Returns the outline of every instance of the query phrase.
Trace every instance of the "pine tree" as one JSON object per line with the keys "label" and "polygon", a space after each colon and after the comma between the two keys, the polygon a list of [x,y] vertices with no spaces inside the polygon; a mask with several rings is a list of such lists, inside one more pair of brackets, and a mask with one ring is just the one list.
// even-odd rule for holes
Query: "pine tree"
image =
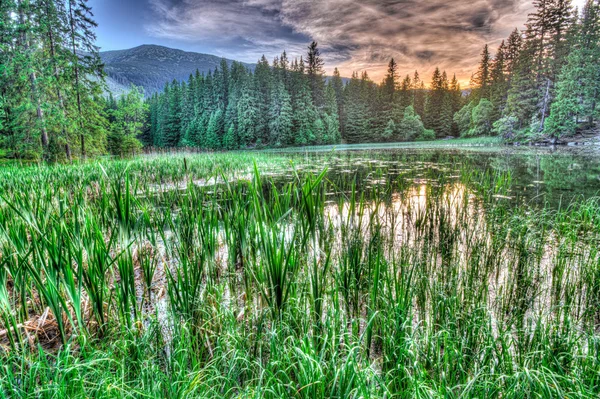
{"label": "pine tree", "polygon": [[522,38],[521,34],[518,29],[515,29],[509,36],[507,40],[504,57],[505,62],[506,66],[506,72],[509,77],[512,75],[514,68],[519,56],[522,46]]}
{"label": "pine tree", "polygon": [[398,79],[398,66],[394,59],[392,58],[388,65],[387,73],[380,88],[380,92],[378,97],[379,105],[377,108],[379,114],[377,118],[378,128],[379,129],[385,130],[389,120],[394,118],[393,113],[395,104],[397,100],[396,91],[397,93]]}
{"label": "pine tree", "polygon": [[[256,116],[255,122],[256,124],[254,133],[256,140],[263,144],[268,142],[270,137],[269,130],[269,105],[271,100],[273,81],[271,68],[264,54],[258,63],[254,75],[254,86],[252,87],[253,95],[257,102],[254,104]],[[247,138],[241,141],[245,144],[254,139]]]}
{"label": "pine tree", "polygon": [[346,142],[353,143],[366,142],[365,138],[368,128],[368,108],[364,101],[363,96],[362,84],[357,73],[353,73],[351,80],[346,86],[344,91],[345,119],[344,138]]}
{"label": "pine tree", "polygon": [[244,82],[237,105],[238,125],[237,134],[238,132],[238,144],[242,147],[246,147],[259,140],[261,144],[264,144],[263,137],[258,134],[258,120],[260,117],[257,97],[264,93],[257,92],[255,85],[254,78],[250,75]]}
{"label": "pine tree", "polygon": [[223,141],[222,146],[224,149],[231,150],[238,148],[238,146],[235,127],[233,123],[230,123],[223,138]]}
{"label": "pine tree", "polygon": [[337,106],[338,122],[340,133],[343,136],[344,128],[344,84],[341,78],[338,68],[335,68],[330,84],[334,90]]}
{"label": "pine tree", "polygon": [[489,99],[490,95],[491,77],[490,68],[491,60],[488,45],[486,44],[481,54],[481,59],[479,67],[477,73],[473,76],[471,85],[474,89],[473,94],[476,99],[486,98]]}
{"label": "pine tree", "polygon": [[534,59],[536,47],[527,42],[521,50],[518,58],[514,64],[511,79],[511,84],[508,92],[507,101],[507,115],[516,117],[519,122],[517,128],[528,128],[532,118],[536,115],[536,111],[539,109],[538,105],[540,101],[540,91],[537,83],[536,72],[534,68]]}
{"label": "pine tree", "polygon": [[556,139],[565,135],[570,135],[576,132],[579,121],[586,120],[589,125],[593,124],[600,92],[600,7],[597,2],[588,1],[583,11],[581,22],[577,25],[575,34],[576,38],[573,48],[563,69],[558,79],[556,99],[552,105],[551,112],[545,127],[545,133]]}
{"label": "pine tree", "polygon": [[403,110],[407,107],[413,105],[413,95],[412,88],[413,84],[411,79],[409,75],[406,75],[401,84],[400,91],[400,109]]}
{"label": "pine tree", "polygon": [[318,114],[313,104],[310,89],[308,84],[301,84],[297,94],[293,112],[294,118],[294,145],[309,145],[317,142],[317,138],[315,134],[314,125]]}
{"label": "pine tree", "polygon": [[310,89],[312,96],[313,105],[318,109],[322,108],[324,101],[324,62],[320,55],[320,51],[317,43],[313,41],[308,48],[307,63],[307,73],[310,85]]}
{"label": "pine tree", "polygon": [[271,99],[269,124],[270,138],[269,142],[273,145],[278,147],[282,145],[289,145],[294,143],[292,132],[293,124],[293,111],[291,102],[291,98],[286,89],[283,82],[278,80],[275,85]]}
{"label": "pine tree", "polygon": [[[449,92],[448,94],[450,98],[450,112],[452,117],[462,108],[463,104],[463,94],[459,83],[455,74],[450,84]],[[454,137],[459,135],[459,131],[456,124],[452,119],[452,124],[451,133]]]}
{"label": "pine tree", "polygon": [[490,97],[494,110],[492,114],[492,118],[494,121],[500,118],[506,106],[506,101],[508,89],[505,72],[506,68],[505,63],[506,46],[503,40],[499,47],[492,64],[491,74]]}
{"label": "pine tree", "polygon": [[423,119],[425,115],[426,90],[425,87],[424,82],[422,82],[417,71],[415,71],[412,83],[413,97],[412,101],[412,105],[416,113]]}
{"label": "pine tree", "polygon": [[220,140],[221,130],[222,110],[218,107],[213,113],[212,111],[208,124],[206,134],[205,147],[209,149],[218,150],[222,148],[221,138]]}
{"label": "pine tree", "polygon": [[435,131],[437,137],[444,137],[452,134],[452,102],[449,93],[449,85],[446,73],[441,71],[437,67],[433,73],[431,86],[426,104],[425,115],[426,115],[425,122],[426,127]]}
{"label": "pine tree", "polygon": [[164,136],[162,141],[162,145],[169,148],[177,147],[179,145],[181,136],[181,120],[182,90],[179,83],[175,79],[169,86],[169,96],[166,98],[167,106],[165,111],[167,112],[165,120],[164,132]]}
{"label": "pine tree", "polygon": [[336,90],[333,84],[329,84],[326,88],[325,95],[325,105],[322,118],[325,125],[325,136],[323,140],[324,144],[336,144],[340,142],[341,138],[338,109],[338,104]]}

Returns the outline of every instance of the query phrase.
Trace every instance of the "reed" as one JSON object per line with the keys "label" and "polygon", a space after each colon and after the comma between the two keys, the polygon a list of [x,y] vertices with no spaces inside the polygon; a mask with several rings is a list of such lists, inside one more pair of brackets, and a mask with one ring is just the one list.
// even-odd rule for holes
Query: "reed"
{"label": "reed", "polygon": [[419,155],[396,159],[382,153],[360,152],[355,154],[281,153],[239,153],[153,157],[77,165],[0,169],[0,398],[76,397],[363,398],[522,398],[545,397],[594,398],[600,396],[600,200],[578,197],[567,204],[517,198],[518,177],[513,171],[478,165],[470,156]]}

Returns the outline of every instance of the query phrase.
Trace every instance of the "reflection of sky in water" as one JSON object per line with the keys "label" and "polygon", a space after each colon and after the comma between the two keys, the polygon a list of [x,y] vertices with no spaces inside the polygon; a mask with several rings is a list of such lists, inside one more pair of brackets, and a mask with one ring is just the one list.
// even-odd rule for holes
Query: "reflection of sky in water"
{"label": "reflection of sky in water", "polygon": [[[557,248],[560,244],[549,238],[540,256],[522,257],[511,244],[506,245],[505,236],[496,230],[482,201],[462,183],[450,183],[443,186],[435,187],[429,184],[416,184],[393,194],[388,201],[377,201],[369,200],[353,204],[347,200],[329,201],[324,210],[325,217],[334,228],[336,240],[334,247],[341,255],[349,243],[343,241],[341,230],[353,232],[365,242],[372,240],[373,226],[380,226],[381,237],[385,238],[384,249],[385,256],[392,265],[404,253],[411,253],[411,262],[419,263],[423,255],[428,279],[443,284],[446,279],[447,268],[455,270],[456,275],[452,277],[461,284],[467,281],[474,274],[481,285],[485,286],[486,300],[494,328],[499,318],[506,317],[502,313],[511,299],[510,289],[514,288],[515,266],[525,261],[538,287],[528,312],[529,316],[541,312],[548,312],[552,306],[552,269],[559,260]],[[584,246],[573,248],[570,262],[573,277],[589,252]],[[452,237],[448,253],[441,252],[442,240]],[[420,315],[428,319],[428,311]]]}
{"label": "reflection of sky in water", "polygon": [[330,153],[308,153],[304,155],[303,161],[312,163],[311,170],[315,170],[326,165],[331,169],[328,176],[334,182],[350,181],[354,179],[359,187],[368,189],[381,185],[386,181],[393,182],[399,177],[412,180],[416,183],[424,182],[455,181],[459,179],[462,171],[473,171],[493,173],[510,173],[512,183],[509,197],[515,203],[526,203],[556,207],[572,201],[600,195],[600,158],[596,155],[579,155],[570,153],[565,150],[552,153],[529,153],[521,151],[481,151],[475,152],[449,149],[437,150],[391,149],[372,151],[354,151]]}

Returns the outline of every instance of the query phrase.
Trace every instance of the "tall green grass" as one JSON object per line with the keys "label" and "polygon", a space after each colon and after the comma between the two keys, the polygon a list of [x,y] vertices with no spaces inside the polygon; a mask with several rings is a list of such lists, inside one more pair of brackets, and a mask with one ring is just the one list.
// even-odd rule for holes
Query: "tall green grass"
{"label": "tall green grass", "polygon": [[598,199],[581,200],[562,208],[538,207],[512,201],[513,173],[478,169],[467,163],[414,163],[392,173],[397,164],[351,156],[343,168],[360,162],[366,174],[340,172],[331,157],[266,155],[246,153],[147,158],[83,165],[0,169],[0,398],[102,397],[360,398],[479,398],[596,397],[600,396],[600,209]]}

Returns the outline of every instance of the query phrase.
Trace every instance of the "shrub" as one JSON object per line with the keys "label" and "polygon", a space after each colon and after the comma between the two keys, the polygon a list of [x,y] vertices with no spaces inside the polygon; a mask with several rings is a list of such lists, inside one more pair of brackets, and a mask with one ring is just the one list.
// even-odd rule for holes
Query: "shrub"
{"label": "shrub", "polygon": [[403,118],[399,125],[399,129],[400,139],[408,141],[417,139],[421,139],[421,137],[427,136],[425,133],[425,129],[422,121],[419,115],[415,113],[413,106],[409,106],[405,109]]}
{"label": "shrub", "polygon": [[489,100],[483,98],[476,107],[472,109],[471,124],[471,128],[468,135],[473,136],[490,135],[492,128],[492,115],[494,110],[493,105]]}
{"label": "shrub", "polygon": [[390,119],[386,127],[383,132],[382,137],[384,141],[391,141],[396,134],[396,129],[397,131],[396,125],[392,119]]}
{"label": "shrub", "polygon": [[418,141],[429,141],[434,140],[436,139],[436,135],[434,130],[430,129],[424,129],[423,131],[417,138]]}
{"label": "shrub", "polygon": [[475,106],[473,100],[466,105],[458,111],[455,114],[453,119],[457,126],[459,134],[462,136],[468,133],[471,126],[472,111]]}
{"label": "shrub", "polygon": [[492,133],[501,137],[505,139],[510,139],[516,137],[519,120],[514,116],[505,116],[494,122],[493,126]]}

